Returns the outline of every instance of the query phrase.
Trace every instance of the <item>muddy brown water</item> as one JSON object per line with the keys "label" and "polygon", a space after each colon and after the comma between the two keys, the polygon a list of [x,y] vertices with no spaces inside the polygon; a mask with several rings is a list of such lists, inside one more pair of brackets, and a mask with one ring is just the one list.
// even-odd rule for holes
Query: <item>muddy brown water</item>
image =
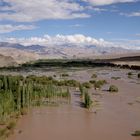
{"label": "muddy brown water", "polygon": [[[29,114],[25,116],[18,121],[17,127],[14,134],[10,136],[9,140],[140,140],[140,137],[134,137],[130,134],[136,130],[140,130],[140,103],[136,101],[140,95],[140,85],[138,79],[128,79],[126,75],[127,71],[119,71],[105,70],[99,72],[99,79],[105,79],[108,81],[109,85],[104,86],[101,91],[94,91],[94,89],[90,90],[91,94],[96,92],[102,94],[99,96],[94,94],[92,98],[99,101],[99,105],[94,107],[89,111],[85,109],[80,106],[81,100],[79,97],[79,92],[72,90],[72,94],[71,103],[67,105],[61,105],[58,107],[37,107],[32,109]],[[77,79],[81,81],[85,81],[89,80],[91,76],[92,70],[83,70],[77,72],[71,73],[71,78]],[[119,93],[115,94],[111,94],[106,91],[110,84],[116,84],[119,88]],[[117,76],[118,75],[122,77],[122,78],[118,80],[114,80],[109,77],[113,76]]]}

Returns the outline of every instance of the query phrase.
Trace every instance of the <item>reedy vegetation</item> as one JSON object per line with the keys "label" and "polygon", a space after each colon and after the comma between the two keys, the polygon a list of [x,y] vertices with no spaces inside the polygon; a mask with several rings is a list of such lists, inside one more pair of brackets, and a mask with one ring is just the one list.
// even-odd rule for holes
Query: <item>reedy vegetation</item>
{"label": "reedy vegetation", "polygon": [[70,96],[69,87],[68,89],[67,85],[75,85],[75,83],[71,81],[63,82],[54,80],[52,77],[48,77],[44,76],[39,77],[32,75],[26,77],[20,76],[10,76],[0,75],[0,124],[4,123],[8,120],[14,115],[12,114],[17,114],[21,115],[26,114],[26,109],[27,109],[32,106],[37,106],[43,104],[57,104],[65,100],[67,102],[69,102]]}
{"label": "reedy vegetation", "polygon": [[80,83],[79,88],[81,95],[80,93],[83,103],[84,101],[84,104],[85,108],[89,109],[92,105],[93,102],[89,93],[88,92],[88,88],[85,87],[85,85],[84,87],[82,83],[81,85]]}

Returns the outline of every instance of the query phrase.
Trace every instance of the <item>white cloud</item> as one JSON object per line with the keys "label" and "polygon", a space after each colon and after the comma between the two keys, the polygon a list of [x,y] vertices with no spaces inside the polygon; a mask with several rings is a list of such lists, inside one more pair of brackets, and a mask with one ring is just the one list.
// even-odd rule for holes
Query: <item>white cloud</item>
{"label": "white cloud", "polygon": [[73,44],[83,46],[88,45],[103,46],[101,47],[105,46],[109,46],[113,44],[109,42],[104,40],[105,39],[97,39],[87,36],[81,35],[83,34],[67,35],[59,35],[59,34],[55,36],[44,35],[43,37],[39,37],[23,38],[9,38],[3,39],[7,42],[14,43],[19,43],[26,46],[29,45],[36,45],[34,44],[48,46],[48,45],[52,46],[50,45],[56,45]]}
{"label": "white cloud", "polygon": [[134,12],[129,15],[130,16],[140,16],[140,11],[138,12]]}
{"label": "white cloud", "polygon": [[82,0],[88,2],[94,5],[95,6],[109,5],[111,4],[118,3],[122,3],[131,2],[135,2],[138,0]]}
{"label": "white cloud", "polygon": [[72,24],[74,25],[69,25],[69,27],[77,27],[75,28],[79,27],[83,27],[85,25],[79,24]]}
{"label": "white cloud", "polygon": [[136,12],[128,13],[120,13],[120,15],[123,15],[129,17],[139,17],[140,15],[140,11]]}
{"label": "white cloud", "polygon": [[88,6],[86,6],[85,9],[90,10],[92,10],[96,12],[101,12],[108,11],[108,9],[103,8],[95,7],[92,5]]}
{"label": "white cloud", "polygon": [[121,39],[109,41],[107,41],[101,38],[102,39],[96,39],[92,37],[88,36],[85,36],[81,34],[69,35],[59,35],[59,34],[54,36],[44,35],[43,37],[39,37],[23,38],[7,38],[0,40],[1,41],[3,41],[11,43],[18,43],[26,46],[31,45],[37,45],[50,46],[48,47],[55,46],[55,47],[62,46],[66,46],[70,44],[73,45],[77,45],[79,47],[84,47],[89,45],[99,47],[118,47],[126,49],[139,50],[140,50],[140,40],[127,40]]}
{"label": "white cloud", "polygon": [[15,25],[7,24],[3,24],[5,25],[0,25],[0,34],[5,33],[7,33],[19,30],[31,30],[37,28],[36,26],[32,25]]}
{"label": "white cloud", "polygon": [[[3,1],[7,3],[8,3],[9,7],[7,6],[3,7],[5,6],[0,7],[0,11],[4,11],[0,13],[0,19],[3,20],[11,20],[21,22],[29,22],[42,20],[47,19],[67,19],[82,18],[86,18],[91,16],[83,12],[85,10],[84,7],[77,3],[69,0],[25,0],[0,0],[0,2]],[[10,12],[11,11],[13,12]]]}

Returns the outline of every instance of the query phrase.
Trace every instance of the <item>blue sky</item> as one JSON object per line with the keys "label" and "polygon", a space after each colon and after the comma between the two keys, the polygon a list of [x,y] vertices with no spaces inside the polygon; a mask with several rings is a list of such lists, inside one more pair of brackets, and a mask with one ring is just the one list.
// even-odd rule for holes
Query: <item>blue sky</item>
{"label": "blue sky", "polygon": [[118,41],[122,42],[127,40],[128,41],[133,41],[137,43],[136,45],[140,47],[140,4],[140,0],[38,0],[30,0],[26,1],[20,0],[0,0],[0,39],[7,38],[21,38],[42,37],[46,34],[50,36],[56,36],[57,34],[65,36],[70,35],[81,34],[79,35],[89,36],[93,38],[99,39],[101,38],[108,41]]}

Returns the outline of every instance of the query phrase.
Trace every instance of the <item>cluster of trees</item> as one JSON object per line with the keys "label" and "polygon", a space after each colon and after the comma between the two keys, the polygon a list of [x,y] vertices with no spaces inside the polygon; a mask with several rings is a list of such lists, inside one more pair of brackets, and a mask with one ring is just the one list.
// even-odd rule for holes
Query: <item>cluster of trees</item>
{"label": "cluster of trees", "polygon": [[43,104],[58,103],[63,100],[66,99],[66,101],[69,101],[70,97],[70,95],[69,88],[66,86],[59,86],[54,82],[52,77],[48,77],[44,76],[38,77],[33,75],[25,77],[21,76],[13,76],[7,75],[9,76],[4,75],[0,75],[0,123],[5,122],[12,117],[13,114],[24,114],[25,110],[26,108],[27,110],[30,106],[34,106]]}
{"label": "cluster of trees", "polygon": [[[119,60],[119,59],[117,60],[113,59],[99,60],[101,59],[93,60],[86,60],[78,59],[80,60],[76,59],[71,59],[73,60],[40,60],[33,63],[27,63],[22,65],[21,68],[34,67],[58,67],[56,66],[61,67],[106,67],[104,66],[111,67],[116,67],[124,69],[127,69],[140,70],[140,66],[132,65],[133,66],[128,65],[124,65],[116,64],[114,62]],[[125,58],[120,61],[126,61],[130,59],[131,58]],[[139,58],[137,58],[133,57],[134,60],[139,60]]]}

